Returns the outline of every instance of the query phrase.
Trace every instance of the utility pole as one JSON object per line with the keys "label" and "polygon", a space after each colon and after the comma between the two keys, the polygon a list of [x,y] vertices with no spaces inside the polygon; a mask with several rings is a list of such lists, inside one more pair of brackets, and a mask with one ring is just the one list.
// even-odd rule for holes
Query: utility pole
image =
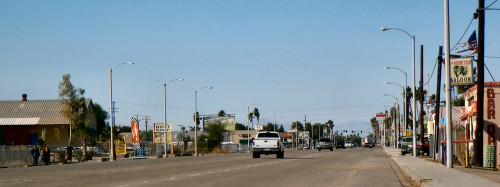
{"label": "utility pole", "polygon": [[148,128],[147,123],[148,125],[148,120],[150,120],[150,117],[149,119],[150,116],[143,116],[143,120],[145,121],[146,133],[145,132],[146,136],[146,141],[149,141],[148,134]]}
{"label": "utility pole", "polygon": [[485,23],[485,19],[484,0],[478,0],[478,7],[477,11],[478,19],[478,27],[477,50],[477,110],[476,127],[474,143],[474,154],[475,152],[474,160],[475,158],[474,165],[481,167],[483,164],[483,147],[484,115],[484,51]]}
{"label": "utility pole", "polygon": [[305,119],[304,117],[304,132],[303,143],[305,146],[305,138],[306,140],[305,136],[306,132],[305,134],[306,128],[305,129],[306,125],[306,115],[304,115]]}
{"label": "utility pole", "polygon": [[421,150],[423,153],[424,145],[424,132],[423,113],[423,102],[424,98],[423,83],[423,45],[421,45],[421,50],[420,61],[421,59],[420,66],[420,84],[419,89],[420,87],[420,94],[419,92],[420,98],[420,107],[419,120],[420,132],[420,136]]}
{"label": "utility pole", "polygon": [[434,160],[437,160],[436,156],[439,152],[440,138],[439,140],[440,126],[439,122],[440,120],[440,105],[441,75],[442,71],[443,55],[443,51],[442,53],[443,47],[439,46],[438,64],[437,77],[436,100],[435,98],[435,121],[434,125],[435,137],[435,153]]}

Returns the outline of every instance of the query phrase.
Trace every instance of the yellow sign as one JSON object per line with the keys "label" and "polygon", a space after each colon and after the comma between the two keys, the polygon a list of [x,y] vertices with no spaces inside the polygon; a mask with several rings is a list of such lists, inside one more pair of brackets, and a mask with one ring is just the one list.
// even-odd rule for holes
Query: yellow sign
{"label": "yellow sign", "polygon": [[126,145],[124,141],[120,140],[116,140],[114,141],[115,143],[115,148],[116,154],[124,154],[122,155],[126,154]]}
{"label": "yellow sign", "polygon": [[154,143],[159,144],[164,144],[165,142],[165,135],[164,137],[165,129],[167,132],[167,144],[172,144],[172,123],[167,123],[166,129],[165,127],[165,123],[154,123],[153,133]]}

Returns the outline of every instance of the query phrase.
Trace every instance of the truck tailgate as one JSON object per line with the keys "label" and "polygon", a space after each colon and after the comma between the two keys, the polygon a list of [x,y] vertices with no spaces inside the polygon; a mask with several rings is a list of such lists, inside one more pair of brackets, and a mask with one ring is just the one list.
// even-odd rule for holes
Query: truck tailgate
{"label": "truck tailgate", "polygon": [[263,139],[259,138],[261,139],[255,139],[254,142],[254,148],[259,148],[263,149],[268,148],[279,148],[279,139]]}

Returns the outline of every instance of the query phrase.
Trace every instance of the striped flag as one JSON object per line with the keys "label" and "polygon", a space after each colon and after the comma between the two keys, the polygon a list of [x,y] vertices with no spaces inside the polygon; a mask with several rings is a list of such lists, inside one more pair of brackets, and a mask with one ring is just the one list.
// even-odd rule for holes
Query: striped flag
{"label": "striped flag", "polygon": [[457,54],[460,53],[467,51],[471,51],[471,53],[467,56],[471,56],[477,53],[477,45],[476,32],[474,31],[469,38],[467,42],[462,43],[460,43],[464,45],[460,47],[467,47],[467,49],[462,50],[458,52],[457,53]]}

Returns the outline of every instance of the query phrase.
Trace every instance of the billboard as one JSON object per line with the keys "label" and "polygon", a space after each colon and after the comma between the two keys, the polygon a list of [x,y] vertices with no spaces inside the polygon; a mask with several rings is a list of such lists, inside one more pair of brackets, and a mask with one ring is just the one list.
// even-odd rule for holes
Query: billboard
{"label": "billboard", "polygon": [[473,63],[473,57],[469,57],[465,58],[455,58],[450,60],[450,66],[451,70],[450,77],[451,86],[453,86],[474,85],[473,72],[472,61]]}
{"label": "billboard", "polygon": [[139,125],[138,121],[135,121],[135,120],[131,122],[131,132],[132,138],[131,136],[132,142],[134,145],[135,146],[140,147],[140,142],[139,129]]}
{"label": "billboard", "polygon": [[167,126],[165,126],[165,123],[154,123],[153,126],[153,133],[154,143],[158,144],[162,144],[165,143],[165,130],[167,133],[167,143],[170,144],[172,143],[172,123],[167,123]]}
{"label": "billboard", "polygon": [[376,120],[381,121],[379,120],[384,120],[385,117],[386,119],[387,115],[388,114],[382,113],[377,113],[376,116]]}

